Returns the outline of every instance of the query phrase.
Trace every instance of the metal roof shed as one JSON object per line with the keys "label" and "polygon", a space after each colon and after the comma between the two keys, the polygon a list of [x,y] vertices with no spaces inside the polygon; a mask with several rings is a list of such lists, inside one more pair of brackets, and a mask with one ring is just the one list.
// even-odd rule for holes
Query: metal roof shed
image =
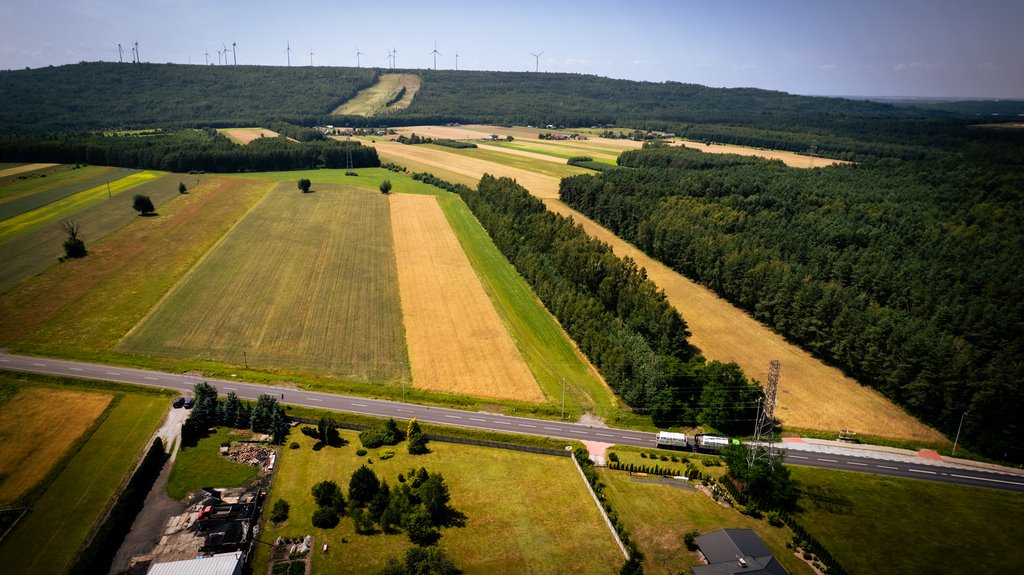
{"label": "metal roof shed", "polygon": [[243,555],[239,550],[235,552],[219,554],[208,557],[199,557],[194,559],[152,564],[146,575],[241,575],[244,560]]}

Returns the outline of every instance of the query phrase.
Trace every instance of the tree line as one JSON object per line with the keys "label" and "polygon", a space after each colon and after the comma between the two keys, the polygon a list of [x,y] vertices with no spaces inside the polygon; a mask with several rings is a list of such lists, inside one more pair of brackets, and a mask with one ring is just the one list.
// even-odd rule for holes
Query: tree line
{"label": "tree line", "polygon": [[935,153],[921,160],[884,160],[812,170],[792,169],[777,162],[735,157],[709,158],[691,149],[651,148],[622,154],[619,164],[633,168],[563,179],[560,190],[562,200],[681,273],[704,284],[804,348],[878,390],[922,420],[952,435],[966,411],[961,442],[987,455],[1019,461],[1024,455],[1019,440],[1019,411],[1024,404],[1021,327],[1024,323],[1024,211],[1021,206],[1024,177],[1024,146],[1007,146],[1001,137],[988,142],[980,140],[954,154]]}
{"label": "tree line", "polygon": [[133,135],[70,134],[66,133],[43,135],[0,135],[0,162],[49,162],[71,164],[78,163],[180,172],[204,172],[227,173],[254,171],[277,171],[328,168],[347,168],[379,167],[380,162],[375,149],[355,141],[317,140],[293,142],[284,137],[258,139],[246,145],[238,145],[214,129],[182,130]]}
{"label": "tree line", "polygon": [[736,364],[708,363],[689,346],[686,323],[633,260],[616,258],[608,245],[589,237],[575,222],[548,211],[543,204],[511,179],[484,176],[476,191],[464,186],[455,187],[503,254],[513,264],[617,394],[638,412],[649,413],[659,426],[704,424],[721,430],[746,430],[753,418],[760,389],[750,383]]}

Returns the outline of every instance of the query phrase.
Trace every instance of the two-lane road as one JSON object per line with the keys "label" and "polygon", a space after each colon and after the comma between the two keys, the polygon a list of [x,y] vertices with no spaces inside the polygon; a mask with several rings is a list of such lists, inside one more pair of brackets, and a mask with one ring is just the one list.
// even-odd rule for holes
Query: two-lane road
{"label": "two-lane road", "polygon": [[[524,434],[654,448],[656,444],[656,433],[591,426],[575,423],[536,419],[413,404],[254,384],[232,379],[215,379],[80,362],[23,356],[0,353],[0,369],[109,381],[168,389],[184,394],[190,393],[196,382],[207,381],[222,393],[233,392],[241,398],[254,400],[263,394],[275,395],[285,404],[401,419],[416,417],[419,421],[511,433]],[[793,450],[786,453],[786,463],[823,468],[928,480],[1013,491],[1024,492],[1024,476],[986,470],[936,465],[929,460],[901,461],[862,455],[828,454]],[[781,448],[786,448],[786,444],[776,444]]]}

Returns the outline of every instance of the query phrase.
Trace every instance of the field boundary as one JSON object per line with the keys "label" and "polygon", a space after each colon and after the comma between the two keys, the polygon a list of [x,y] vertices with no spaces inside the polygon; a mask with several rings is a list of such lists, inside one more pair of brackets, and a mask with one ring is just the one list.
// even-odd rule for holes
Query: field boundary
{"label": "field boundary", "polygon": [[611,532],[615,541],[622,553],[625,559],[629,560],[629,554],[619,535],[606,512],[597,495],[582,469],[574,454],[571,454],[570,458],[578,472],[606,524]]}

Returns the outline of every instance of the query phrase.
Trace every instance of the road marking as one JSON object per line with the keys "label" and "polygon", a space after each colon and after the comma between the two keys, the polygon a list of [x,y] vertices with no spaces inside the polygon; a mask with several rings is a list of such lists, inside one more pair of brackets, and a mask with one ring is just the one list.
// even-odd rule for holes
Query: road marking
{"label": "road marking", "polygon": [[322,402],[324,400],[320,399],[311,397],[306,397],[305,399],[312,401]]}
{"label": "road marking", "polygon": [[506,425],[511,425],[511,423],[499,420],[496,420],[492,423]]}
{"label": "road marking", "polygon": [[456,419],[460,419],[463,417],[455,415],[445,414],[444,417],[449,418]]}
{"label": "road marking", "polygon": [[143,377],[147,380],[158,381],[158,378],[154,377],[146,376]]}
{"label": "road marking", "polygon": [[485,419],[470,417],[469,420],[480,422],[486,422],[486,420]]}
{"label": "road marking", "polygon": [[568,429],[567,432],[571,433],[582,434],[586,434],[586,432],[572,429]]}
{"label": "road marking", "polygon": [[932,471],[916,469],[912,468],[908,468],[908,471],[913,472],[931,474],[935,475],[937,473],[933,471]]}
{"label": "road marking", "polygon": [[1001,483],[1013,485],[1024,485],[1024,483],[1015,481],[1010,481],[991,478],[980,477],[959,475],[960,474],[948,474],[952,477],[955,477],[964,479],[968,479],[985,481]]}
{"label": "road marking", "polygon": [[537,426],[529,424],[519,423],[518,426],[523,427],[536,428]]}
{"label": "road marking", "polygon": [[615,437],[614,435],[601,433],[595,433],[596,436],[607,437]]}
{"label": "road marking", "polygon": [[73,371],[79,371],[79,372],[83,371],[83,369],[74,367],[70,367],[69,369]]}
{"label": "road marking", "polygon": [[793,455],[787,454],[786,457],[788,459],[792,458],[795,459],[808,459],[810,458],[805,456]]}
{"label": "road marking", "polygon": [[5,363],[10,363],[10,360],[5,358],[1,358],[0,361],[4,362]]}
{"label": "road marking", "polygon": [[399,408],[397,410],[398,412],[407,413],[413,413],[412,411]]}
{"label": "road marking", "polygon": [[827,462],[834,463],[838,463],[838,461],[837,460],[822,458],[816,458],[817,461]]}
{"label": "road marking", "polygon": [[365,404],[355,403],[353,403],[350,405],[361,407],[369,407]]}
{"label": "road marking", "polygon": [[848,462],[849,465],[863,466],[867,466],[869,464],[865,463],[853,462]]}
{"label": "road marking", "polygon": [[557,431],[561,431],[561,429],[552,427],[545,426],[542,428],[546,430]]}
{"label": "road marking", "polygon": [[46,364],[42,363],[34,363],[31,365],[41,367],[46,367]]}
{"label": "road marking", "polygon": [[896,467],[889,466],[883,465],[876,465],[876,467],[886,469],[895,470],[899,469]]}
{"label": "road marking", "polygon": [[237,388],[227,387],[224,388],[231,391],[237,391]]}
{"label": "road marking", "polygon": [[113,372],[106,372],[107,375],[112,375],[119,376],[120,374],[121,373]]}

